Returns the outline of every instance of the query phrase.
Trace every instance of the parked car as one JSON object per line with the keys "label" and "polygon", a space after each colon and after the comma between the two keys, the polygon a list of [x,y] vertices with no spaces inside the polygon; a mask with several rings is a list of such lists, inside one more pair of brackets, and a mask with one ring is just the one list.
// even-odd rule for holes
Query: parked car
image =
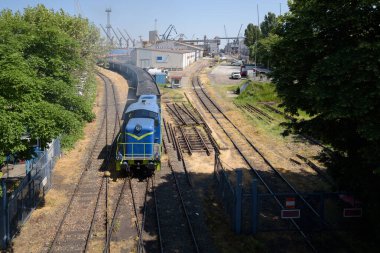
{"label": "parked car", "polygon": [[239,72],[232,72],[230,78],[233,79],[241,79],[241,76]]}
{"label": "parked car", "polygon": [[235,61],[230,64],[233,66],[240,66],[244,63],[241,61]]}

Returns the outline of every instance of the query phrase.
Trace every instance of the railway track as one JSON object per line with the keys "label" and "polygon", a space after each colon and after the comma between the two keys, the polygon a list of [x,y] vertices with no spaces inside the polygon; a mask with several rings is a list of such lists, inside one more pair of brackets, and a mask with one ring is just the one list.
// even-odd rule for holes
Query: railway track
{"label": "railway track", "polygon": [[[118,130],[120,124],[118,108],[115,92],[113,85],[109,79],[99,73],[100,78],[104,81],[105,95],[103,103],[102,121],[98,129],[98,133],[94,140],[93,145],[88,155],[86,163],[81,172],[63,216],[58,225],[56,232],[52,241],[48,248],[48,252],[72,252],[79,251],[84,252],[89,251],[92,234],[94,228],[100,219],[100,226],[107,226],[107,217],[108,203],[107,201],[108,179],[103,177],[103,171],[108,170],[112,155],[112,143]],[[106,227],[103,227],[104,231],[108,231]]]}
{"label": "railway track", "polygon": [[[321,216],[316,210],[297,190],[293,185],[289,183],[287,179],[275,168],[273,166],[260,150],[256,147],[252,141],[248,139],[232,121],[227,117],[223,111],[208,95],[199,83],[197,78],[193,78],[193,88],[198,98],[204,107],[221,128],[253,173],[259,180],[261,184],[260,191],[262,192],[266,192],[272,195],[275,204],[277,208],[284,209],[283,202],[274,194],[278,192],[293,192],[303,203],[307,208],[307,212],[303,214],[310,218],[313,222],[320,221],[324,222]],[[289,219],[290,222],[306,242],[310,249],[316,252],[316,249],[303,229],[295,219]],[[273,211],[273,207],[268,207],[267,211]]]}
{"label": "railway track", "polygon": [[[319,141],[310,136],[304,134],[300,134],[301,137],[313,144],[319,146],[325,150],[329,155],[333,155],[333,151],[329,148],[324,145]],[[283,116],[286,119],[292,121],[296,121],[296,118],[292,117],[285,113],[277,109],[270,103],[262,103],[268,111],[270,111]]]}
{"label": "railway track", "polygon": [[166,103],[166,106],[167,110],[172,116],[178,125],[197,125],[204,124],[203,120],[194,110],[193,112],[193,108],[190,108],[183,103],[179,104],[180,103]]}
{"label": "railway track", "polygon": [[186,179],[177,163],[172,163],[169,159],[166,163],[162,164],[162,170],[167,172],[164,176],[156,175],[155,183],[160,186],[155,189],[157,216],[159,221],[160,241],[162,245],[160,252],[199,252],[198,243],[194,233],[193,226],[190,215],[189,214],[188,207],[185,202],[184,197],[185,192],[184,188],[187,183]]}
{"label": "railway track", "polygon": [[262,110],[257,107],[250,104],[240,105],[239,105],[235,103],[236,106],[241,109],[245,111],[252,116],[258,118],[258,119],[263,121],[268,124],[274,121],[274,118]]}
{"label": "railway track", "polygon": [[[108,231],[106,241],[105,253],[111,251],[113,242],[117,243],[121,239],[117,237],[120,237],[125,240],[129,237],[137,238],[135,245],[130,246],[130,252],[135,250],[140,253],[146,252],[145,247],[145,241],[156,241],[156,236],[152,236],[145,233],[146,220],[148,212],[152,212],[151,208],[148,208],[148,202],[151,202],[153,187],[153,178],[146,178],[141,181],[135,178],[127,177],[124,180],[123,185],[119,193]],[[150,226],[149,231],[156,230],[157,225],[153,222],[151,216],[156,213],[154,212],[150,216]],[[118,230],[117,226],[127,228],[125,234],[120,235],[116,235]],[[149,248],[153,250],[157,250],[158,246],[153,247],[151,243]],[[129,230],[132,220],[134,231]]]}
{"label": "railway track", "polygon": [[183,155],[179,150],[182,145],[178,143],[173,130],[174,125],[170,123],[164,122],[165,131],[163,131],[163,139],[166,155],[162,161],[161,170],[155,174],[153,192],[155,201],[157,232],[159,239],[160,252],[213,252],[215,251],[209,243],[211,239],[207,237],[205,232],[207,228],[203,220],[201,200],[196,195],[196,190],[194,182],[192,181]]}

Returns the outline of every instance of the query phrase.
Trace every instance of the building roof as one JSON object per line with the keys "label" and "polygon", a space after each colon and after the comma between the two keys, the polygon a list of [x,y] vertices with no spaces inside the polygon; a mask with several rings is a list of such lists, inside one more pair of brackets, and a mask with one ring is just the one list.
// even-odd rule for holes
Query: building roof
{"label": "building roof", "polygon": [[136,50],[143,50],[150,51],[165,52],[169,53],[182,54],[194,52],[193,50],[179,50],[165,49],[149,48],[136,48]]}
{"label": "building roof", "polygon": [[183,42],[177,41],[174,42],[177,44],[179,44],[185,46],[190,47],[197,50],[205,50],[201,47],[197,46]]}
{"label": "building roof", "polygon": [[203,48],[190,44],[184,42],[171,40],[166,40],[168,41],[160,41],[147,47],[147,48],[154,49],[170,50],[174,50],[183,51],[188,50],[192,51],[197,50],[203,50]]}

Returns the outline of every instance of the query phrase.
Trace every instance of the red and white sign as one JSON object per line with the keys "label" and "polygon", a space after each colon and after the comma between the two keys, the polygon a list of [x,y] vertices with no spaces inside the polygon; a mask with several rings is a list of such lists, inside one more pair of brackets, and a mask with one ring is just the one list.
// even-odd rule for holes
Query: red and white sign
{"label": "red and white sign", "polygon": [[348,218],[353,218],[362,217],[362,208],[344,208],[343,211],[343,217]]}
{"label": "red and white sign", "polygon": [[286,200],[285,205],[287,209],[291,209],[295,208],[295,198],[293,197],[290,197],[286,198]]}
{"label": "red and white sign", "polygon": [[284,219],[293,219],[300,218],[300,209],[283,209],[285,210],[281,210],[281,218]]}

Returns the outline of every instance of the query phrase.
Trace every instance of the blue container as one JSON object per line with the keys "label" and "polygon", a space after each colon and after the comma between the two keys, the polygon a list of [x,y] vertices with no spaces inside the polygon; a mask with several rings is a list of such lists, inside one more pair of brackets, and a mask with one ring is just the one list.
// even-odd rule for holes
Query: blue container
{"label": "blue container", "polygon": [[155,80],[157,84],[165,84],[166,82],[166,74],[164,73],[156,73],[154,77]]}

